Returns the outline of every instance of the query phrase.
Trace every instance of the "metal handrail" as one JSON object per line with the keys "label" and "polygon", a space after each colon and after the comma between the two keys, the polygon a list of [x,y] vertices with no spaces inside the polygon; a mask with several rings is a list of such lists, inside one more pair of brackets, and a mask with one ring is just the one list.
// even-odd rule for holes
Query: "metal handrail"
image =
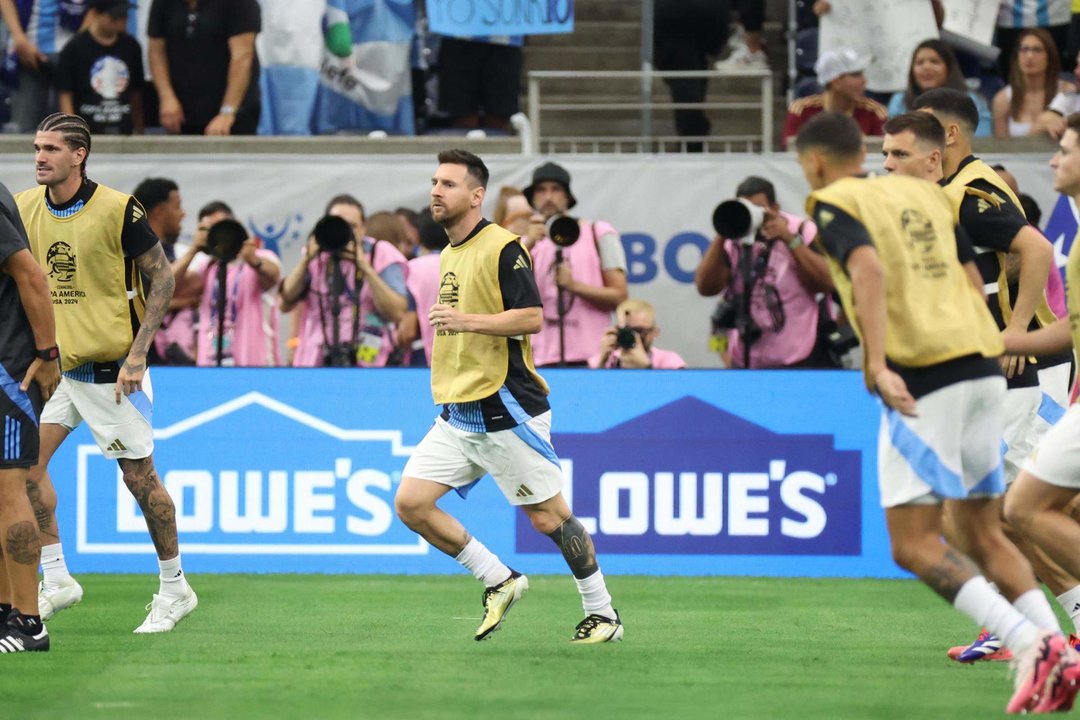
{"label": "metal handrail", "polygon": [[[643,118],[650,115],[653,109],[746,109],[761,108],[761,147],[763,152],[771,152],[773,148],[773,74],[766,70],[750,70],[735,72],[709,70],[697,71],[528,71],[528,116],[532,131],[531,153],[539,155],[541,143],[544,139],[540,114],[544,110],[573,111],[593,111],[641,109]],[[540,81],[549,80],[593,79],[610,80],[639,80],[642,87],[650,86],[654,79],[677,79],[681,78],[728,79],[760,79],[761,104],[743,101],[688,103],[655,103],[647,93],[640,102],[596,103],[558,103],[543,105],[541,98]],[[704,139],[730,143],[734,139],[751,140],[752,136],[716,136],[703,138],[682,138],[687,141]],[[643,123],[641,137],[634,139],[640,141],[661,140],[651,133],[651,123]],[[580,140],[591,143],[602,143],[608,140],[589,136]]]}

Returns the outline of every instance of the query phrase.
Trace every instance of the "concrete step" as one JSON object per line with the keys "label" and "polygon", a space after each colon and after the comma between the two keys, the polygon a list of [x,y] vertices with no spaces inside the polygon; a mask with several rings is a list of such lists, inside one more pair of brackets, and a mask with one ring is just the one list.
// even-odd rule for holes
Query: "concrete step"
{"label": "concrete step", "polygon": [[641,17],[641,0],[578,0],[574,3],[575,21],[575,27],[579,22],[588,21],[636,22],[640,25]]}
{"label": "concrete step", "polygon": [[640,68],[640,50],[636,47],[611,47],[600,50],[589,46],[567,47],[545,46],[534,46],[528,48],[524,54],[524,71],[537,70],[634,70]]}
{"label": "concrete step", "polygon": [[526,38],[524,53],[528,54],[532,48],[547,47],[578,47],[591,48],[596,52],[602,52],[609,48],[616,47],[639,48],[641,40],[641,24],[636,21],[597,21],[576,21],[574,32],[567,34],[530,36]]}

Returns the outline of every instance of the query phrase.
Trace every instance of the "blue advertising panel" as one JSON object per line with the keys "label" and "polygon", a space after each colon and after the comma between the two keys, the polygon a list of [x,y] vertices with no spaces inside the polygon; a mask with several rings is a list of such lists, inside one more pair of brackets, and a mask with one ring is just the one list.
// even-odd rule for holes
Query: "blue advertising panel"
{"label": "blue advertising panel", "polygon": [[426,8],[430,31],[442,35],[458,37],[477,37],[572,33],[574,29],[574,0],[427,0]]}
{"label": "blue advertising panel", "polygon": [[[901,577],[890,556],[874,473],[879,409],[854,372],[614,371],[564,370],[544,372],[552,387],[553,441],[566,477],[565,492],[577,516],[593,534],[605,573]],[[182,551],[188,572],[453,573],[461,568],[404,527],[393,511],[393,497],[407,458],[434,420],[426,370],[311,370],[155,368],[155,464],[175,503]],[[84,426],[68,437],[49,468],[60,499],[58,518],[69,566],[81,572],[144,572],[153,567],[153,551],[142,515],[123,483],[115,461],[105,459]],[[465,501],[452,492],[441,503],[508,564],[527,572],[564,572],[563,559],[550,539],[535,532],[522,512],[511,507],[490,480],[480,482]]]}

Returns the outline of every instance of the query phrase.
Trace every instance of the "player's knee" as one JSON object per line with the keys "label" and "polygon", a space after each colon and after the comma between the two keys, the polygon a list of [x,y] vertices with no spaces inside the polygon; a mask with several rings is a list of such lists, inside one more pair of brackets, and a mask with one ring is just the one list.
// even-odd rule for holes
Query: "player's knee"
{"label": "player's knee", "polygon": [[527,514],[534,529],[540,533],[546,535],[550,535],[558,529],[565,519],[558,516],[554,513],[549,511],[534,511]]}
{"label": "player's knee", "polygon": [[924,549],[921,543],[912,541],[909,539],[897,539],[893,538],[891,546],[891,550],[893,559],[898,566],[915,574],[919,574],[919,570],[924,564]]}
{"label": "player's knee", "polygon": [[1034,516],[1034,508],[1020,501],[1011,494],[1006,494],[1003,509],[1005,520],[1012,528],[1022,534],[1026,534],[1027,529],[1030,525]]}
{"label": "player's knee", "polygon": [[422,524],[431,508],[431,504],[420,498],[408,494],[398,493],[395,497],[395,510],[398,517],[405,525],[413,529],[418,525]]}

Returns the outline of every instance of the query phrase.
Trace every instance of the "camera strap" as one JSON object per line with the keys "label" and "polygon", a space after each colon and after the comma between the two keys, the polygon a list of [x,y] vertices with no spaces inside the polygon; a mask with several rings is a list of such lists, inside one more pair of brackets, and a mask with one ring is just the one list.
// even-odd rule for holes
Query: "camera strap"
{"label": "camera strap", "polygon": [[[358,343],[361,316],[360,305],[360,296],[363,285],[363,276],[359,269],[359,264],[354,262],[354,272],[353,276],[354,284],[351,294],[352,315],[351,322],[352,335],[349,342],[353,344]],[[332,336],[327,327],[328,310],[325,304],[333,286],[332,274],[333,270],[332,263],[327,263],[325,276],[326,292],[316,293],[318,301],[320,326],[322,331],[324,349],[330,349],[330,340]],[[374,269],[375,249],[379,241],[374,238],[368,260]],[[342,290],[344,294],[349,295],[350,291],[346,283]],[[357,240],[360,250],[363,246],[363,239]],[[339,318],[333,317],[332,322],[339,322]]]}

